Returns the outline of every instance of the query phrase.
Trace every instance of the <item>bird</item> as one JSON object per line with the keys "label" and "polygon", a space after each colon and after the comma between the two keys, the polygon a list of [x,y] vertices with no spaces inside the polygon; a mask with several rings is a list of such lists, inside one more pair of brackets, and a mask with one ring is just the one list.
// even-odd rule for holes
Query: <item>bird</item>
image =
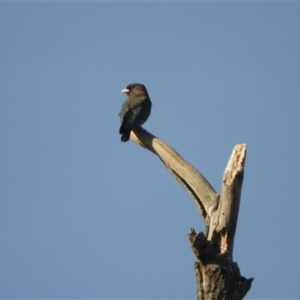
{"label": "bird", "polygon": [[151,109],[152,104],[148,93],[146,88],[143,84],[137,83],[131,83],[124,89],[120,92],[127,94],[128,98],[122,105],[121,110],[118,116],[119,116],[121,121],[121,125],[119,131],[121,135],[121,141],[125,142],[129,140],[131,131],[139,127],[145,123],[150,115]]}

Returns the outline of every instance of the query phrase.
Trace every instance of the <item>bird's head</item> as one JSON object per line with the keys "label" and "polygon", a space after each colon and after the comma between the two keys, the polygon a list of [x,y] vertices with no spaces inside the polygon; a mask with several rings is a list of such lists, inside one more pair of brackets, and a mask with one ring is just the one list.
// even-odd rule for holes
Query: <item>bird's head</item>
{"label": "bird's head", "polygon": [[143,84],[137,83],[132,83],[130,84],[120,92],[127,94],[129,96],[132,92],[135,93],[139,94],[140,93],[148,94],[146,88]]}

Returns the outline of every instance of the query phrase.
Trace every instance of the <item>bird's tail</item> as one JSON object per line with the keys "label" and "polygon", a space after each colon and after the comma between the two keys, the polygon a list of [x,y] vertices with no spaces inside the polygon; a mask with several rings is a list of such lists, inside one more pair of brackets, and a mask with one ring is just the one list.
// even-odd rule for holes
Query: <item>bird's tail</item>
{"label": "bird's tail", "polygon": [[130,138],[130,132],[131,130],[126,128],[124,125],[125,124],[122,124],[119,130],[119,133],[122,134],[121,139],[121,141],[125,142],[129,140]]}
{"label": "bird's tail", "polygon": [[123,133],[121,137],[121,141],[125,142],[129,140],[130,138],[130,130],[126,131],[123,131]]}

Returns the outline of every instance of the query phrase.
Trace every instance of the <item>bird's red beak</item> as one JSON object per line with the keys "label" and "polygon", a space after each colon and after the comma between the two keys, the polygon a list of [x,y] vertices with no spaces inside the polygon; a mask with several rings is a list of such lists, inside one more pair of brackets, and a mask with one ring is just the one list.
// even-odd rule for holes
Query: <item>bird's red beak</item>
{"label": "bird's red beak", "polygon": [[126,88],[124,89],[120,92],[128,94],[130,91],[130,90]]}

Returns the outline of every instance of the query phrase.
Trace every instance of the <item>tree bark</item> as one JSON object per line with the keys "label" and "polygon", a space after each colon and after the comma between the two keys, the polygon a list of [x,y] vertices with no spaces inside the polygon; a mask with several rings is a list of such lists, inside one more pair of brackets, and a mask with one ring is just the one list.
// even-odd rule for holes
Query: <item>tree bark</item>
{"label": "tree bark", "polygon": [[246,144],[238,144],[234,148],[223,175],[221,195],[216,192],[205,178],[191,165],[186,161],[173,149],[168,145],[141,127],[131,132],[130,139],[140,145],[149,150],[158,156],[166,167],[187,192],[195,203],[206,225],[205,233],[201,232],[197,234],[192,227],[188,234],[190,242],[190,246],[196,257],[196,261],[194,266],[196,277],[197,289],[196,300],[237,300],[242,299],[250,289],[253,278],[247,279],[241,275],[237,263],[233,262],[233,254],[234,239],[238,216],[241,191],[243,179],[246,154]]}

